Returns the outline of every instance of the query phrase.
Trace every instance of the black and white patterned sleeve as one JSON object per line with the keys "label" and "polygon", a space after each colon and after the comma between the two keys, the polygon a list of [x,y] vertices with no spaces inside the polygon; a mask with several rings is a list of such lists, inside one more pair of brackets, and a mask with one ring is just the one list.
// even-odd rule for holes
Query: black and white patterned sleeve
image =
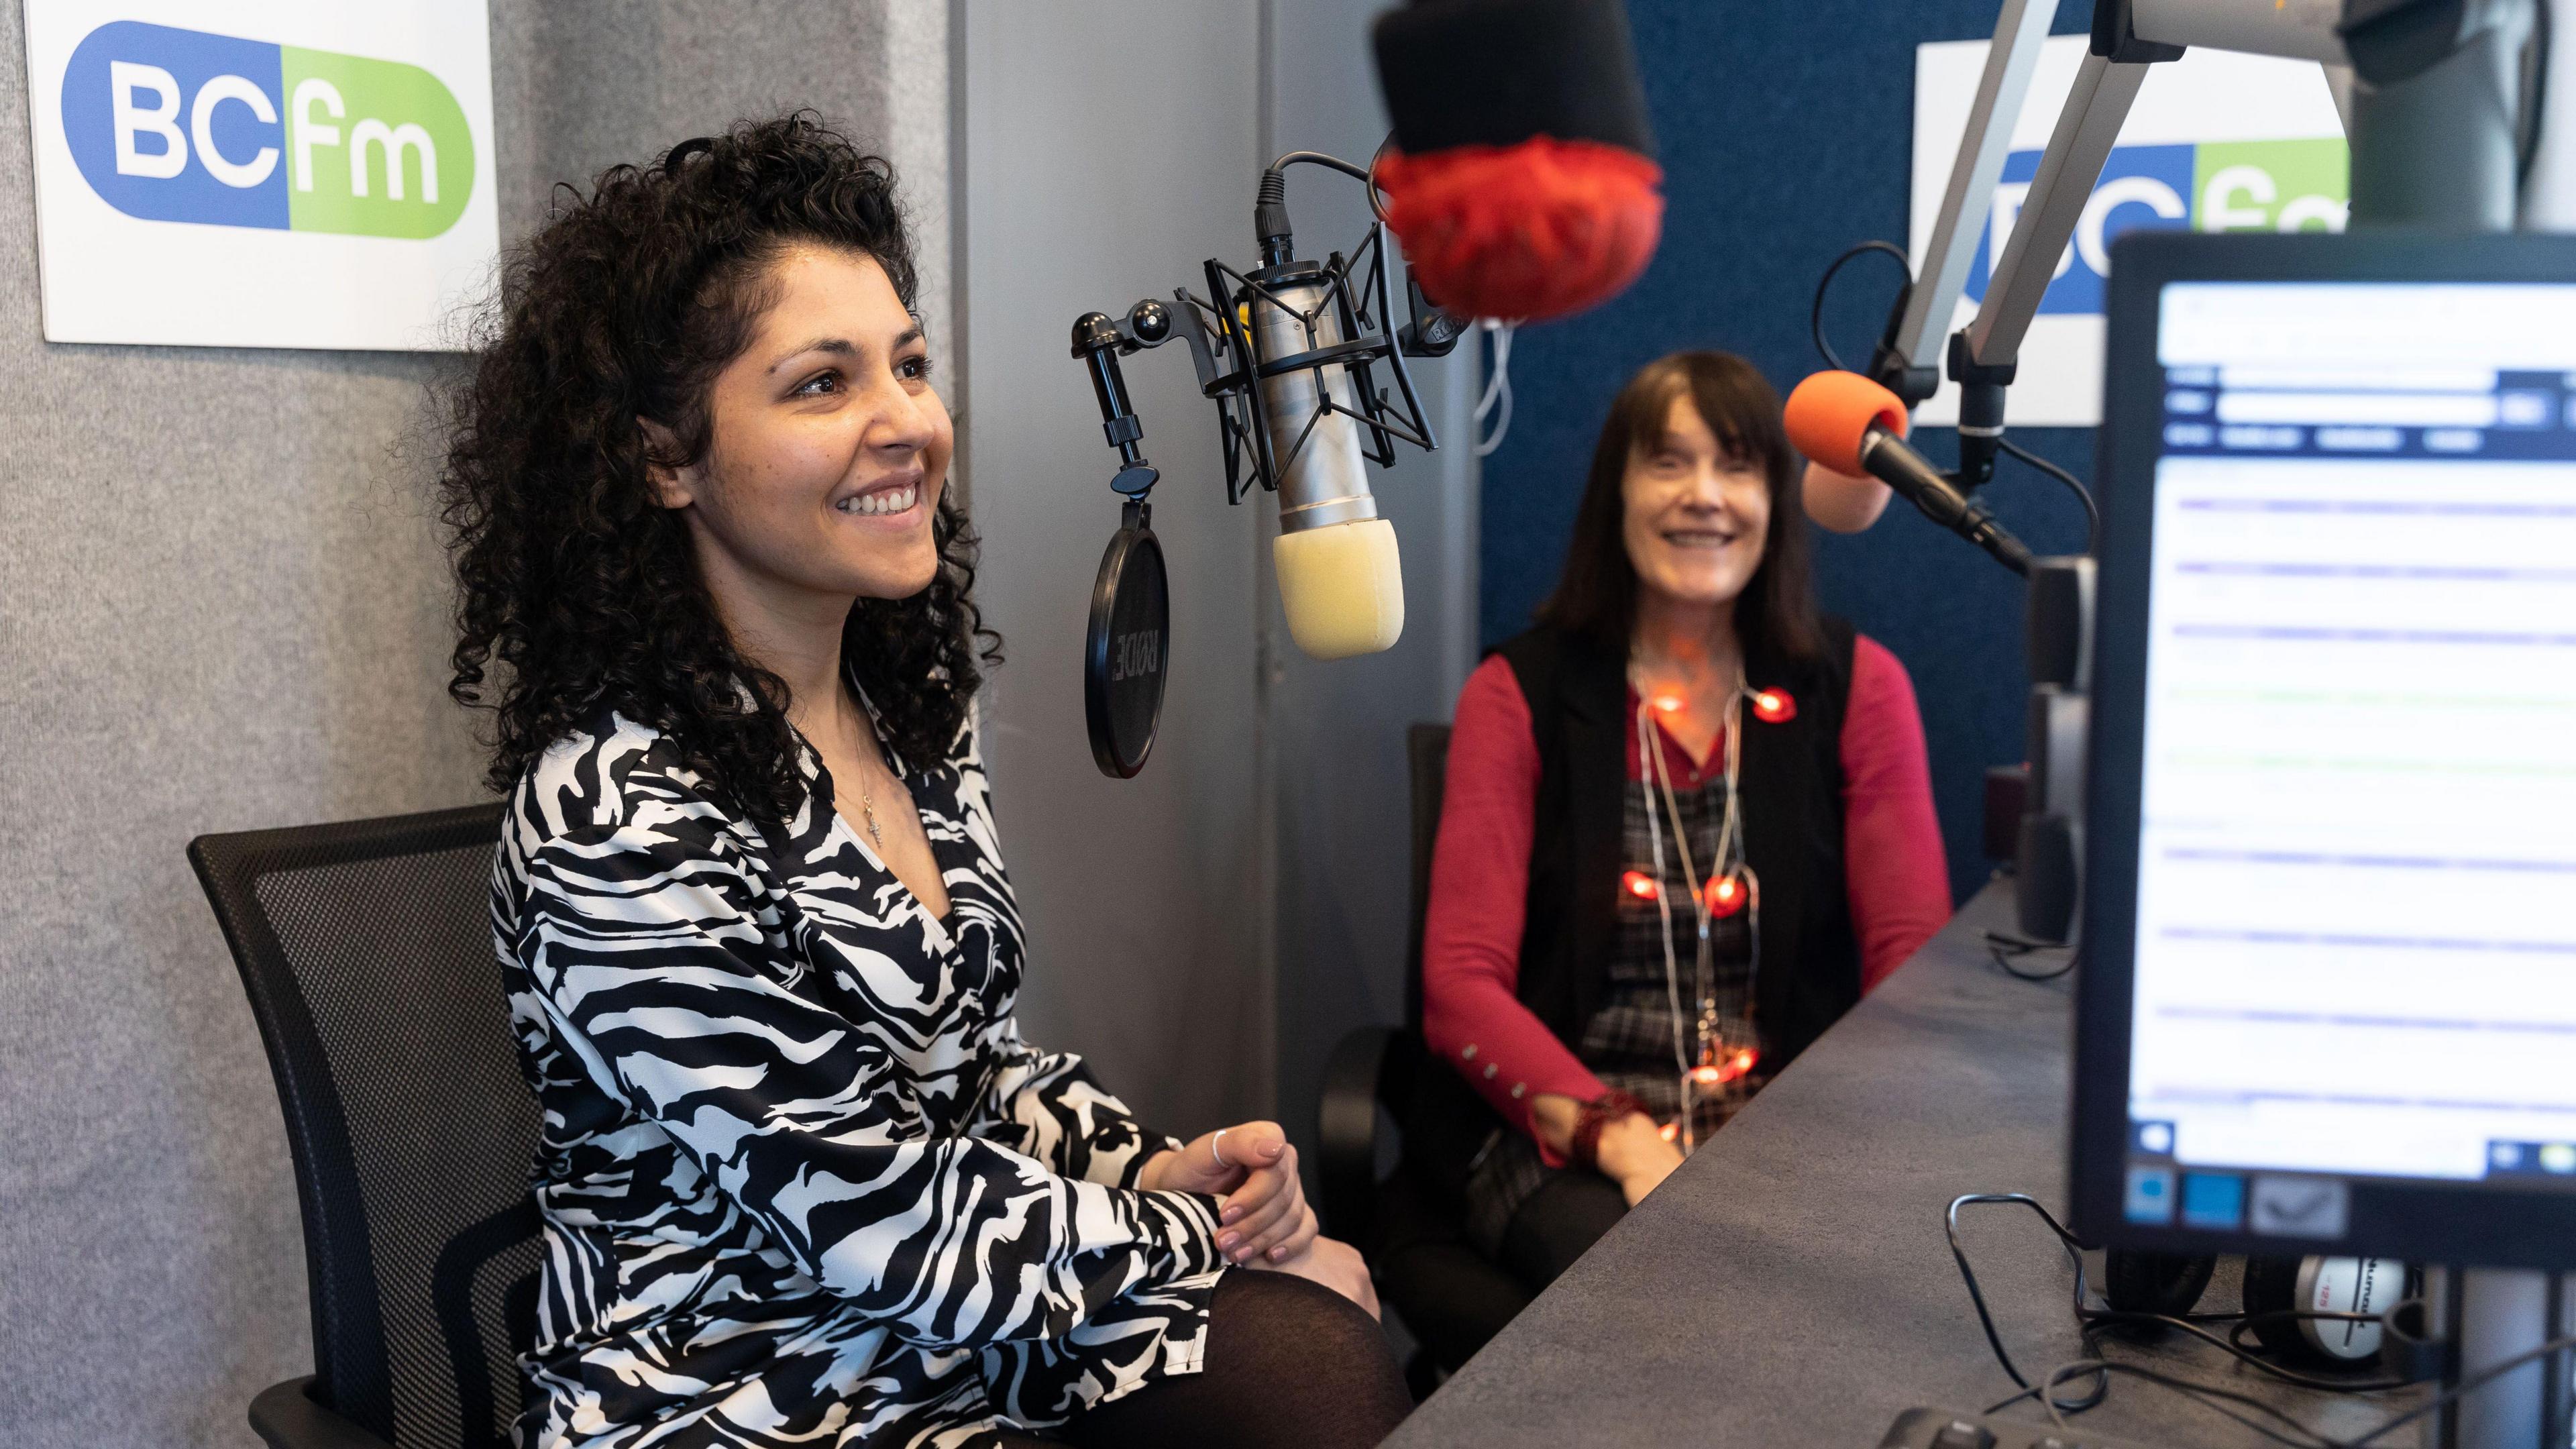
{"label": "black and white patterned sleeve", "polygon": [[1042,1051],[1020,1039],[1014,1020],[997,1046],[996,1067],[979,1102],[972,1132],[1045,1162],[1066,1176],[1122,1187],[1133,1187],[1145,1163],[1156,1153],[1181,1147],[1179,1140],[1140,1125],[1122,1101],[1098,1085],[1078,1055]]}
{"label": "black and white patterned sleeve", "polygon": [[718,811],[688,796],[630,796],[624,818],[506,845],[520,853],[527,895],[516,942],[554,1031],[608,1093],[662,1127],[816,1282],[919,1344],[967,1346],[1063,1336],[1122,1295],[1221,1268],[1212,1200],[1179,1193],[1133,1191],[1053,1170],[1032,1156],[975,1136],[931,1136],[919,1103],[876,1035],[900,1025],[855,1019],[808,1001],[789,988],[804,963],[778,959],[760,926],[771,905]]}

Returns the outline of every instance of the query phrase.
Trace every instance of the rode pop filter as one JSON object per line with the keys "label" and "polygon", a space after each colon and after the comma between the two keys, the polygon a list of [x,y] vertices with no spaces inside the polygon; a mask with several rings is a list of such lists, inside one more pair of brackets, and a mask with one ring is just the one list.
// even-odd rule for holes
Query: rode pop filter
{"label": "rode pop filter", "polygon": [[1659,240],[1663,198],[1627,18],[1622,0],[1419,0],[1380,16],[1373,29],[1375,57],[1394,136],[1373,170],[1386,198],[1385,212],[1425,293],[1452,314],[1542,320],[1581,310],[1614,296],[1642,273]]}
{"label": "rode pop filter", "polygon": [[1092,595],[1084,654],[1084,696],[1088,737],[1098,768],[1114,778],[1132,778],[1142,769],[1156,737],[1169,652],[1169,592],[1161,546],[1149,526],[1150,506],[1132,501],[1126,505],[1124,524],[1105,550]]}

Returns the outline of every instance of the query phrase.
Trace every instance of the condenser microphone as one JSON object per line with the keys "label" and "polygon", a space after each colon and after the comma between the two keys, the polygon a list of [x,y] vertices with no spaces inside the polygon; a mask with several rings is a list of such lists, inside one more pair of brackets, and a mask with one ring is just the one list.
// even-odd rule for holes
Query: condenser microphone
{"label": "condenser microphone", "polygon": [[[1277,490],[1280,531],[1273,541],[1273,558],[1281,602],[1293,640],[1310,657],[1329,660],[1382,651],[1397,643],[1405,619],[1399,551],[1392,524],[1379,516],[1364,464],[1357,397],[1348,365],[1329,363],[1284,371],[1258,382],[1262,417],[1274,456],[1283,461]],[[1253,319],[1264,353],[1285,356],[1339,346],[1344,341],[1325,297],[1326,284],[1319,275],[1299,281],[1292,275],[1263,285],[1286,306],[1256,306]],[[1300,314],[1312,315],[1315,333],[1310,341],[1300,323]]]}
{"label": "condenser microphone", "polygon": [[1908,419],[1902,400],[1881,384],[1853,372],[1828,370],[1811,375],[1794,389],[1786,404],[1784,422],[1793,445],[1812,462],[1847,477],[1874,477],[1914,504],[1928,519],[1972,542],[2016,574],[2028,574],[2032,552],[1996,520],[1980,501],[1968,495],[1905,441]]}
{"label": "condenser microphone", "polygon": [[1379,516],[1366,473],[1362,426],[1371,416],[1368,380],[1354,377],[1346,288],[1325,264],[1294,259],[1293,230],[1284,201],[1284,157],[1265,171],[1255,205],[1255,227],[1264,265],[1247,276],[1246,303],[1238,318],[1246,324],[1260,417],[1275,467],[1280,531],[1273,541],[1273,563],[1292,640],[1311,658],[1329,660],[1382,651],[1396,644],[1405,618],[1399,552],[1392,524]]}
{"label": "condenser microphone", "polygon": [[1381,224],[1373,223],[1355,250],[1299,261],[1285,199],[1285,168],[1310,163],[1368,182],[1369,168],[1319,153],[1295,150],[1264,168],[1254,206],[1260,264],[1248,272],[1208,259],[1205,298],[1184,289],[1135,303],[1123,318],[1088,311],[1073,323],[1070,353],[1089,373],[1106,440],[1119,456],[1110,489],[1124,499],[1121,527],[1104,556],[1095,586],[1084,664],[1087,724],[1096,761],[1106,774],[1127,779],[1143,767],[1158,728],[1169,639],[1169,589],[1147,502],[1161,475],[1143,452],[1144,428],[1129,399],[1120,357],[1181,340],[1192,358],[1201,395],[1215,405],[1227,502],[1240,503],[1257,487],[1279,497],[1272,561],[1291,639],[1309,656],[1329,660],[1386,650],[1399,641],[1404,619],[1400,558],[1392,524],[1380,517],[1365,469],[1393,465],[1398,441],[1429,451],[1438,447],[1403,359],[1450,352],[1463,328],[1464,314],[1434,306],[1408,275],[1403,283],[1413,319],[1399,330],[1393,325],[1394,263]]}

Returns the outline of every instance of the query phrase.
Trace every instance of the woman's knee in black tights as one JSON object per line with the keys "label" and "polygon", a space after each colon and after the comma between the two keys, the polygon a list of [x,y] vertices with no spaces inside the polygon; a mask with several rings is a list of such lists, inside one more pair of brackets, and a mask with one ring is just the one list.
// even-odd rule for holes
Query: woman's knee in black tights
{"label": "woman's knee in black tights", "polygon": [[1231,1273],[1221,1281],[1212,1321],[1208,1363],[1233,1376],[1228,1360],[1239,1362],[1244,1373],[1289,1384],[1311,1384],[1316,1396],[1355,1396],[1365,1399],[1391,1386],[1395,1398],[1408,1403],[1382,1325],[1342,1295],[1304,1279],[1277,1273]]}
{"label": "woman's knee in black tights", "polygon": [[1402,1420],[1412,1401],[1379,1323],[1331,1289],[1285,1274],[1234,1269],[1220,1279],[1211,1306],[1209,1336],[1200,1374],[1163,1381],[1077,1417],[1059,1433],[1071,1444],[1136,1449],[1221,1443],[1252,1449],[1371,1449]]}

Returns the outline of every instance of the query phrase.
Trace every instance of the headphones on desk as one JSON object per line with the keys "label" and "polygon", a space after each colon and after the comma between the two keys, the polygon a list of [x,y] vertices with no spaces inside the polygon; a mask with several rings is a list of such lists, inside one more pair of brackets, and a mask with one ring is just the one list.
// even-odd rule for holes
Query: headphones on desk
{"label": "headphones on desk", "polygon": [[[2377,1367],[2384,1333],[2380,1315],[2416,1293],[2416,1274],[2407,1264],[2391,1258],[2250,1255],[2245,1259],[2241,1318],[2234,1333],[2252,1337],[2264,1352],[2286,1361],[2315,1368],[2367,1371]],[[2114,1248],[2106,1252],[2104,1292],[2111,1313],[2190,1321],[2215,1271],[2217,1257]]]}

